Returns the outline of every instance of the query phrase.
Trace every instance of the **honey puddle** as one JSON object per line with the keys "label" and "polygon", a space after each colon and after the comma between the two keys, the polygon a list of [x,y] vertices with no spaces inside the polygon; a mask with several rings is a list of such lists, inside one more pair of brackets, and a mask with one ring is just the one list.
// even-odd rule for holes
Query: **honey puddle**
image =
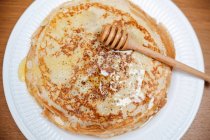
{"label": "honey puddle", "polygon": [[24,58],[19,65],[18,72],[18,77],[20,81],[25,82],[25,68],[26,62],[26,58]]}

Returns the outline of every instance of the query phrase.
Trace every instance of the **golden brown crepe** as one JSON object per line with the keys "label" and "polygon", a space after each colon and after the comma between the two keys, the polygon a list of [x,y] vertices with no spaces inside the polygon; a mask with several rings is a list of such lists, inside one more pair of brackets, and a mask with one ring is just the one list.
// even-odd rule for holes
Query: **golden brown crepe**
{"label": "golden brown crepe", "polygon": [[99,42],[98,38],[104,24],[119,24],[142,46],[147,47],[160,53],[174,58],[174,53],[173,42],[164,27],[158,24],[150,17],[135,5],[126,0],[76,0],[65,3],[56,9],[48,16],[34,35],[32,39],[31,48],[27,56],[26,65],[26,83],[29,91],[43,108],[43,114],[51,121],[60,127],[74,133],[85,134],[103,137],[109,137],[130,131],[143,125],[147,120],[153,116],[165,105],[167,89],[170,82],[171,72],[170,67],[139,53],[131,51],[116,51],[107,49]]}

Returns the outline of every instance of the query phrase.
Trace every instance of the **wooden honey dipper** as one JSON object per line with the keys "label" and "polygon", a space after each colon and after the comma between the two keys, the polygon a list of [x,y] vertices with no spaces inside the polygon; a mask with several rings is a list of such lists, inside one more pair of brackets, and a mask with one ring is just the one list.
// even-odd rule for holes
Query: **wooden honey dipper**
{"label": "wooden honey dipper", "polygon": [[118,50],[133,50],[141,53],[152,58],[161,62],[172,67],[183,71],[189,73],[202,79],[203,79],[209,83],[210,83],[210,76],[193,68],[182,63],[170,57],[166,56],[163,55],[145,47],[141,46],[138,45],[128,34],[128,33],[120,27],[115,25],[105,25],[103,28],[100,38],[100,41],[104,43],[107,47],[108,46],[113,49]]}

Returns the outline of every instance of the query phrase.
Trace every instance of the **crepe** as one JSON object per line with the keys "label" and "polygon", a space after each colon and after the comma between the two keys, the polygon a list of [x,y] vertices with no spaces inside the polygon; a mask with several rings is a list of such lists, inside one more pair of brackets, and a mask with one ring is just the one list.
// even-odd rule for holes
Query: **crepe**
{"label": "crepe", "polygon": [[124,29],[142,46],[147,47],[155,51],[173,58],[175,55],[172,41],[168,33],[164,27],[156,22],[139,8],[129,1],[125,0],[75,0],[63,4],[57,8],[45,19],[40,27],[32,37],[31,47],[27,56],[26,63],[26,83],[29,91],[40,105],[43,109],[43,115],[60,127],[74,133],[92,135],[102,137],[109,137],[127,132],[142,126],[164,106],[166,102],[167,91],[170,81],[172,71],[171,68],[155,60],[137,52],[131,51],[116,51],[107,49],[103,44],[99,42],[99,37],[103,26],[107,24],[118,24]]}

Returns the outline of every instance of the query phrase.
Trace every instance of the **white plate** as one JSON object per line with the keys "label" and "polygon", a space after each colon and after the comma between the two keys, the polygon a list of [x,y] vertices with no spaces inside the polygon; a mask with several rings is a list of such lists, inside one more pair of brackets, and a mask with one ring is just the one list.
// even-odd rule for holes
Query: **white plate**
{"label": "white plate", "polygon": [[[30,39],[33,33],[38,27],[41,22],[48,14],[51,10],[67,0],[39,0],[34,2],[25,12],[17,23],[9,39],[5,53],[3,69],[3,80],[5,93],[8,105],[14,119],[20,129],[28,139],[60,139],[68,140],[73,139],[98,139],[94,137],[77,135],[66,132],[48,121],[41,114],[41,109],[32,97],[27,91],[25,84],[19,81],[17,72],[18,70],[18,66],[21,61],[26,55],[30,47]],[[139,140],[140,139],[148,140],[164,139],[162,140],[176,139],[180,139],[186,131],[192,122],[198,110],[201,100],[203,92],[204,84],[203,80],[198,79],[189,75],[177,71],[173,71],[172,82],[168,94],[168,101],[166,105],[159,114],[155,117],[146,125],[142,128],[116,137],[110,138],[114,140],[119,139]],[[164,24],[168,29],[175,43],[176,55],[176,59],[199,70],[204,71],[203,57],[198,40],[191,26],[186,18],[178,8],[169,0],[132,0],[153,17]]]}

